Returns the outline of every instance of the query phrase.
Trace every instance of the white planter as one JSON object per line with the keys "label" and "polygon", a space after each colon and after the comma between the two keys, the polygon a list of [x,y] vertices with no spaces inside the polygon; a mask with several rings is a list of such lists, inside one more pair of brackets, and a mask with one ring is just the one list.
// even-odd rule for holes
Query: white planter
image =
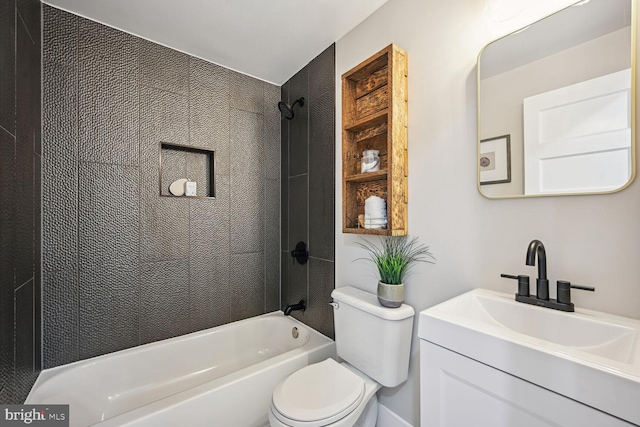
{"label": "white planter", "polygon": [[387,284],[380,281],[379,280],[377,290],[377,296],[378,300],[382,306],[390,308],[396,308],[401,306],[404,301],[405,294],[404,293],[404,284]]}

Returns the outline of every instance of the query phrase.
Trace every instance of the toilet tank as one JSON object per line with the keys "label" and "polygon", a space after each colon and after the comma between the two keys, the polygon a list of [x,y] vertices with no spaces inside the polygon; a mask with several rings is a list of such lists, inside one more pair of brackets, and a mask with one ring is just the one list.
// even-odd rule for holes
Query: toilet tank
{"label": "toilet tank", "polygon": [[352,287],[343,287],[334,290],[331,295],[338,306],[334,306],[335,338],[338,356],[383,386],[394,387],[407,381],[414,313],[413,307],[404,304],[397,308],[386,308],[381,306],[375,295]]}

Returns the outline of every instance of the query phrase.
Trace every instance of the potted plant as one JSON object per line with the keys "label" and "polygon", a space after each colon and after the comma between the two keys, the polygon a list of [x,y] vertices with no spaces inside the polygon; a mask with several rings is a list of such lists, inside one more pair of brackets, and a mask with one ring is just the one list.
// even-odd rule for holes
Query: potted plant
{"label": "potted plant", "polygon": [[377,296],[381,305],[386,307],[397,308],[404,302],[404,279],[416,263],[421,262],[434,263],[435,259],[429,251],[429,247],[419,244],[417,236],[409,240],[408,236],[385,236],[380,238],[381,248],[363,238],[363,242],[357,242],[358,245],[368,251],[370,257],[361,259],[373,262],[377,267],[380,277],[377,288]]}

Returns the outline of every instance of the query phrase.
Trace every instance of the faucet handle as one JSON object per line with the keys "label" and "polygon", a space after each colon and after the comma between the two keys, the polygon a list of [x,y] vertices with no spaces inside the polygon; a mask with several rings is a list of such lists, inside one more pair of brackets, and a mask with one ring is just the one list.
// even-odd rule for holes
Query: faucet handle
{"label": "faucet handle", "polygon": [[295,249],[290,252],[291,256],[293,259],[293,265],[295,265],[296,261],[300,264],[303,265],[307,263],[309,255],[309,251],[307,250],[306,243],[301,241],[296,244]]}
{"label": "faucet handle", "polygon": [[584,286],[572,284],[569,281],[559,280],[557,282],[557,302],[564,304],[571,304],[571,300],[570,289],[572,288],[582,290],[591,291],[595,291],[595,287]]}
{"label": "faucet handle", "polygon": [[518,281],[518,291],[517,295],[522,296],[526,296],[526,297],[530,296],[529,291],[530,280],[529,276],[525,275],[519,275],[517,276],[505,274],[501,274],[501,277],[506,278],[513,279]]}
{"label": "faucet handle", "polygon": [[591,291],[595,291],[595,289],[594,287],[571,284],[570,283],[570,288],[582,290]]}

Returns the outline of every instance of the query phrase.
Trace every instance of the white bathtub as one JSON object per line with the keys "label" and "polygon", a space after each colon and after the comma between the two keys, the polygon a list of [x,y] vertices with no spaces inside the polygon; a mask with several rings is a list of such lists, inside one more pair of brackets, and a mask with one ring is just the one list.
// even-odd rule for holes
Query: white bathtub
{"label": "white bathtub", "polygon": [[[25,403],[32,404],[70,404],[70,427],[97,425],[101,427],[122,426],[190,426],[250,427],[268,425],[268,414],[272,390],[279,381],[304,366],[335,356],[335,342],[279,311],[214,328],[46,370],[41,373]],[[299,332],[298,338],[293,338],[292,330],[295,326]]]}

